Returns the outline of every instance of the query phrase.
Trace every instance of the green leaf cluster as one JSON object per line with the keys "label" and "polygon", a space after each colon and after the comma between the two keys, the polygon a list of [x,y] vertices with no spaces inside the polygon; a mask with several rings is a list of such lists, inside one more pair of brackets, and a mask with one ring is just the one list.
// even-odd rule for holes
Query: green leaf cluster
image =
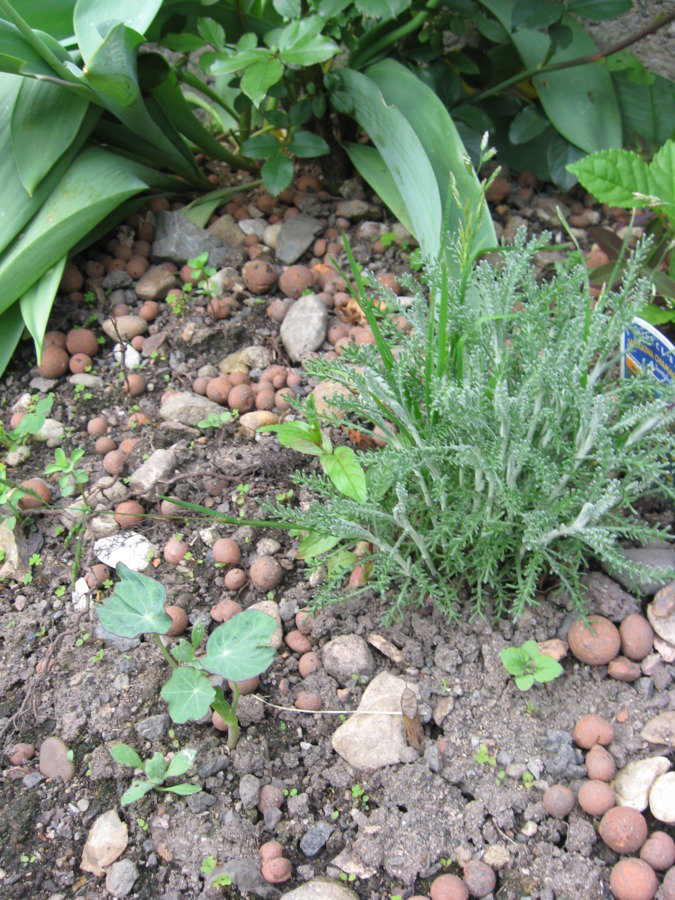
{"label": "green leaf cluster", "polygon": [[554,680],[562,674],[563,668],[555,659],[541,652],[536,641],[528,640],[520,648],[514,647],[506,648],[500,652],[500,657],[507,672],[515,677],[515,683],[521,691],[528,691],[535,682],[546,683]]}
{"label": "green leaf cluster", "polygon": [[48,475],[62,473],[59,480],[62,495],[66,497],[71,496],[77,488],[81,490],[83,485],[89,482],[89,475],[82,469],[76,468],[78,461],[83,457],[85,452],[83,448],[75,448],[68,457],[64,449],[60,447],[55,449],[55,462],[46,466],[44,472]]}
{"label": "green leaf cluster", "polygon": [[109,751],[116,762],[122,766],[143,770],[146,779],[134,779],[130,787],[121,795],[121,805],[125,806],[140,799],[152,790],[157,790],[181,796],[187,796],[201,792],[202,788],[198,785],[187,783],[165,786],[165,780],[181,777],[190,769],[196,756],[196,750],[187,748],[175,754],[168,764],[162,754],[155,752],[152,757],[143,762],[136,750],[128,745],[121,743],[112,746]]}

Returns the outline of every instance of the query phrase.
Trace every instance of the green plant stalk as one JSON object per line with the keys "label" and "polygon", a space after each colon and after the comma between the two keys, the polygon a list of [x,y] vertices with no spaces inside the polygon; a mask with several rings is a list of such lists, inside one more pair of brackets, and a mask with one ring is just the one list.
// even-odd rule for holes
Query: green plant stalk
{"label": "green plant stalk", "polygon": [[[237,714],[237,708],[240,694],[238,685],[233,681],[233,698],[231,703],[226,702],[223,697],[217,697],[210,706],[223,718],[228,728],[228,733],[227,746],[231,751],[235,748],[239,738],[240,729]],[[217,693],[222,693],[219,689]]]}
{"label": "green plant stalk", "polygon": [[[33,30],[7,0],[0,0],[0,9],[8,20],[14,24],[26,40],[39,56],[60,74],[66,83],[73,87],[73,76],[63,63],[35,34]],[[82,85],[74,85],[81,89]]]}
{"label": "green plant stalk", "polygon": [[156,643],[160,650],[164,658],[171,668],[172,669],[177,669],[177,664],[163,643],[160,635],[155,633],[154,636]]}
{"label": "green plant stalk", "polygon": [[380,52],[393,45],[419,29],[433,12],[440,4],[441,0],[429,0],[426,9],[418,13],[407,23],[390,33],[386,34],[369,47],[362,50],[360,45],[355,54],[351,54],[349,63],[351,68],[358,69],[363,67],[375,56]]}

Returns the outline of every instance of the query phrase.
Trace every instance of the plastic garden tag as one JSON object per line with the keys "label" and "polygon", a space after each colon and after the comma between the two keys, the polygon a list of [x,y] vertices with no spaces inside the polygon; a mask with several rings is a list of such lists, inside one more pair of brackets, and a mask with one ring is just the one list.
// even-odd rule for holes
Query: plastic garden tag
{"label": "plastic garden tag", "polygon": [[621,371],[622,377],[630,377],[646,367],[652,374],[655,379],[670,384],[675,373],[675,345],[664,335],[653,326],[639,317],[635,317],[631,326],[625,329],[622,342],[622,356]]}

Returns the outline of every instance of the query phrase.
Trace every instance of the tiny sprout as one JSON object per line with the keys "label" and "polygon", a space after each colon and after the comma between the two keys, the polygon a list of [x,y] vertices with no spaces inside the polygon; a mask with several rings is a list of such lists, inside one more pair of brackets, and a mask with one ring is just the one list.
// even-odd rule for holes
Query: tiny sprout
{"label": "tiny sprout", "polygon": [[528,639],[521,648],[511,647],[506,648],[500,652],[500,658],[508,673],[514,676],[517,687],[523,691],[529,690],[535,682],[544,683],[553,681],[563,673],[563,669],[559,662],[546,654],[542,653],[536,641]]}
{"label": "tiny sprout", "polygon": [[534,776],[527,770],[522,774],[522,779],[523,783],[526,788],[531,788],[534,783]]}
{"label": "tiny sprout", "polygon": [[489,754],[487,746],[485,744],[481,744],[478,750],[474,755],[475,761],[482,765],[487,764],[493,767],[496,765],[496,759]]}

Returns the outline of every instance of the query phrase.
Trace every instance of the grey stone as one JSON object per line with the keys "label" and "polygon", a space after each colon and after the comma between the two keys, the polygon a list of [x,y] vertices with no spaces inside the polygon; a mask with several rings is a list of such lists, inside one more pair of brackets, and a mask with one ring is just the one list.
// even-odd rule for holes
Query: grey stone
{"label": "grey stone", "polygon": [[105,275],[101,282],[101,286],[106,290],[115,290],[130,287],[133,285],[133,280],[131,277],[125,270],[115,269]]}
{"label": "grey stone", "polygon": [[238,224],[239,227],[244,234],[246,236],[254,234],[262,240],[267,224],[263,218],[250,218],[241,220]]}
{"label": "grey stone", "polygon": [[251,774],[246,774],[240,779],[239,788],[239,795],[245,809],[250,810],[257,806],[259,798],[261,785],[259,779],[255,776]]}
{"label": "grey stone", "polygon": [[[650,577],[638,578],[637,585],[641,593],[652,595],[665,586],[672,579],[672,574],[675,569],[675,549],[669,546],[657,544],[652,544],[645,547],[630,548],[622,548],[622,553],[630,562],[637,563],[654,569],[663,571],[663,577]],[[632,583],[623,572],[615,572],[608,568],[608,574],[626,588],[631,589]]]}
{"label": "grey stone", "polygon": [[167,269],[163,264],[156,266],[151,266],[141,277],[136,284],[135,291],[140,300],[161,300],[165,299],[170,290],[177,286],[177,280],[175,274]]}
{"label": "grey stone", "polygon": [[196,426],[198,422],[212,414],[218,415],[223,412],[223,408],[205,397],[189,392],[169,393],[162,403],[160,409],[160,416],[167,421],[192,426]]}
{"label": "grey stone", "polygon": [[601,572],[593,571],[584,580],[590,598],[592,602],[592,610],[606,617],[615,622],[623,621],[628,615],[639,614],[641,610],[637,600],[621,588],[618,583]]}
{"label": "grey stone", "polygon": [[115,897],[127,897],[132,891],[135,883],[139,877],[139,873],[137,867],[133,861],[129,859],[125,859],[114,863],[109,868],[106,875],[106,889]]}
{"label": "grey stone", "polygon": [[40,747],[39,762],[39,768],[42,775],[48,778],[60,778],[64,781],[70,781],[75,775],[75,767],[73,763],[68,757],[70,750],[63,740],[57,736],[52,736],[45,739]]}
{"label": "grey stone", "polygon": [[246,235],[232,216],[228,214],[224,214],[214,221],[207,229],[208,233],[212,235],[224,243],[234,247],[241,247],[245,245]]}
{"label": "grey stone", "polygon": [[94,543],[94,553],[100,561],[114,569],[121,562],[133,571],[142,572],[150,565],[150,558],[153,548],[149,541],[143,535],[130,531],[101,538]]}
{"label": "grey stone", "polygon": [[9,467],[12,468],[17,467],[24,463],[30,456],[30,450],[28,446],[24,445],[19,445],[5,455],[2,461]]}
{"label": "grey stone", "polygon": [[157,449],[130,475],[129,486],[131,490],[137,491],[146,495],[155,489],[158,483],[173,472],[177,463],[175,452],[171,449]]}
{"label": "grey stone", "polygon": [[217,268],[228,266],[238,266],[243,263],[245,255],[242,247],[228,245],[218,238],[188,220],[185,216],[178,212],[161,211],[157,216],[155,239],[152,246],[152,255],[153,259],[168,260],[181,265],[208,250],[208,265]]}
{"label": "grey stone", "polygon": [[145,338],[141,352],[141,355],[146,358],[152,357],[162,346],[166,341],[167,335],[163,332],[158,332]]}
{"label": "grey stone", "polygon": [[108,338],[114,341],[130,342],[134,337],[145,334],[148,327],[148,323],[145,319],[137,315],[129,314],[106,319],[103,323],[101,327]]}
{"label": "grey stone", "polygon": [[675,746],[675,711],[668,711],[658,715],[647,723],[640,733],[642,738],[650,743],[667,745],[672,747]]}
{"label": "grey stone", "polygon": [[312,216],[304,215],[299,215],[285,221],[282,226],[276,238],[276,255],[278,260],[287,265],[292,265],[308,250],[317,236],[323,231],[323,227],[318,219]]}
{"label": "grey stone", "polygon": [[337,205],[335,211],[336,216],[340,216],[345,218],[358,220],[363,219],[370,215],[376,215],[379,211],[378,207],[371,204],[364,200],[358,199],[340,201]]}
{"label": "grey stone", "polygon": [[647,617],[656,635],[668,644],[675,645],[675,581],[659,590],[654,599],[647,607]]}
{"label": "grey stone", "polygon": [[291,818],[300,819],[308,815],[309,811],[309,795],[305,792],[288,796],[286,803],[288,814]]}
{"label": "grey stone", "polygon": [[44,776],[39,772],[29,772],[22,780],[22,783],[26,788],[31,789],[44,780]]}
{"label": "grey stone", "polygon": [[147,717],[135,724],[134,728],[139,736],[149,741],[154,741],[164,734],[169,727],[170,719],[169,715],[163,713]]}
{"label": "grey stone", "polygon": [[74,374],[68,377],[68,382],[75,386],[80,385],[88,389],[99,390],[104,387],[104,381],[102,377],[93,374],[91,373],[84,372]]}
{"label": "grey stone", "polygon": [[190,810],[196,815],[206,811],[215,805],[217,799],[206,791],[202,791],[198,793],[187,796],[187,804]]}
{"label": "grey stone", "polygon": [[354,634],[336,636],[321,649],[324,670],[342,684],[349,684],[355,676],[358,681],[362,678],[370,679],[375,670],[375,661],[369,646],[363,638]]}
{"label": "grey stone", "polygon": [[546,752],[544,763],[544,768],[552,778],[570,780],[581,777],[585,777],[586,772],[581,751],[573,746],[571,733],[560,730],[550,729],[540,742],[542,747]]}
{"label": "grey stone", "polygon": [[36,440],[45,442],[47,447],[54,448],[60,445],[65,434],[65,428],[60,422],[52,418],[47,418],[39,432],[35,436]]}
{"label": "grey stone", "polygon": [[[232,886],[237,888],[243,895],[265,898],[280,898],[280,891],[265,881],[261,873],[259,860],[252,857],[240,857],[228,860],[221,866],[215,867],[207,877],[206,882],[208,887],[213,888],[214,881],[220,876],[227,875],[231,880]],[[218,887],[218,896],[222,896],[222,889]]]}
{"label": "grey stone", "polygon": [[265,828],[273,832],[283,817],[282,811],[275,807],[270,807],[265,810],[263,817]]}
{"label": "grey stone", "polygon": [[358,900],[358,895],[348,887],[335,880],[324,877],[318,877],[282,895],[282,900],[327,900]]}
{"label": "grey stone", "polygon": [[443,767],[443,758],[439,748],[434,742],[425,749],[424,756],[426,762],[430,770],[437,773],[441,771]]}
{"label": "grey stone", "polygon": [[323,848],[334,830],[335,827],[324,821],[319,821],[310,827],[304,834],[300,841],[299,846],[302,853],[306,856],[311,858],[317,855]]}
{"label": "grey stone", "polygon": [[58,382],[58,379],[48,379],[41,376],[34,376],[31,380],[29,385],[32,391],[37,391],[42,393],[46,393],[53,389]]}
{"label": "grey stone", "polygon": [[138,637],[132,638],[127,638],[119,636],[109,632],[98,623],[94,626],[94,633],[97,640],[101,641],[109,646],[122,653],[126,653],[130,650],[140,646],[140,640]]}
{"label": "grey stone", "polygon": [[312,294],[300,298],[292,305],[283,320],[280,330],[281,339],[289,356],[293,361],[298,362],[307,354],[316,350],[322,345],[326,337],[328,320],[328,314],[326,306],[318,296]]}

